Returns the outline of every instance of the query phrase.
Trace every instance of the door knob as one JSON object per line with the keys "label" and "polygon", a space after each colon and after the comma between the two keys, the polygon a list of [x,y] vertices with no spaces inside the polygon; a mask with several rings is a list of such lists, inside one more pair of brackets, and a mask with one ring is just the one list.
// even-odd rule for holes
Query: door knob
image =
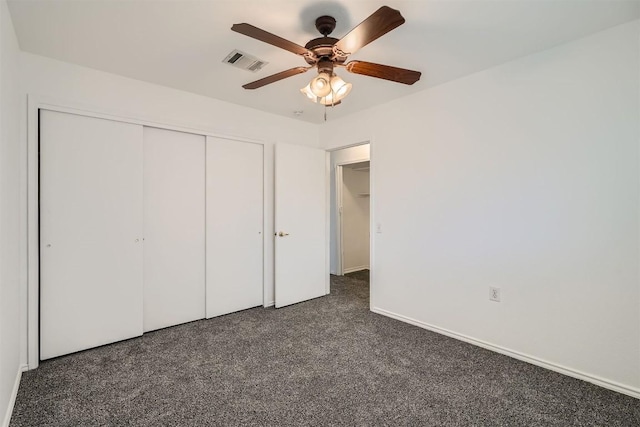
{"label": "door knob", "polygon": [[287,236],[290,234],[288,233],[287,233],[280,231],[278,234],[278,236],[282,237]]}

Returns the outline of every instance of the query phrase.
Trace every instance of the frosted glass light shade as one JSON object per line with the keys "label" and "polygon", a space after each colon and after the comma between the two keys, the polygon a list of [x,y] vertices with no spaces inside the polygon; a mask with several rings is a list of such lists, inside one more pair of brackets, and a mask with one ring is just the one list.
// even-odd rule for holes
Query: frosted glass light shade
{"label": "frosted glass light shade", "polygon": [[321,73],[310,82],[310,88],[312,93],[318,97],[324,97],[328,95],[332,91],[331,80],[331,76],[326,73]]}
{"label": "frosted glass light shade", "polygon": [[311,90],[310,85],[309,83],[307,86],[299,90],[302,93],[313,102],[316,103],[318,102],[318,97],[315,96]]}
{"label": "frosted glass light shade", "polygon": [[[299,90],[303,94],[313,102],[328,106],[338,105],[350,92],[352,88],[352,84],[346,82],[338,76],[334,74],[330,79],[327,73],[321,73],[315,78],[305,87]],[[325,95],[319,96],[314,89],[314,84],[316,88],[322,85],[322,91],[318,93],[325,93]],[[322,83],[317,79],[322,78]],[[330,83],[325,85],[325,81]]]}
{"label": "frosted glass light shade", "polygon": [[341,100],[348,95],[352,88],[352,83],[347,83],[337,75],[334,75],[331,80],[331,84],[332,92],[337,100]]}

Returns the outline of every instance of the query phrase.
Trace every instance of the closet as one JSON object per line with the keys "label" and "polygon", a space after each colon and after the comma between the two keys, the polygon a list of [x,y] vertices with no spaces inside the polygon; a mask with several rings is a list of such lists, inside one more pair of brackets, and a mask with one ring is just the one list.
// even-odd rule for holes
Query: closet
{"label": "closet", "polygon": [[341,265],[343,274],[369,269],[370,261],[370,198],[369,200],[370,182],[369,161],[342,165],[341,168],[342,188],[340,192],[341,196],[340,211],[342,240],[341,244],[342,254],[342,260]]}
{"label": "closet", "polygon": [[41,138],[40,143],[40,351],[41,360],[141,335],[143,331],[142,319],[143,307],[142,281],[143,277],[143,126],[50,111],[40,111]]}
{"label": "closet", "polygon": [[144,127],[143,151],[144,163],[143,175],[144,243],[144,312],[143,323],[145,332],[195,320],[205,318],[205,197],[205,136],[148,127]]}
{"label": "closet", "polygon": [[40,147],[40,360],[46,359],[138,336],[146,332],[186,322],[262,305],[263,281],[263,146],[259,145],[50,110],[41,110],[39,115]]}
{"label": "closet", "polygon": [[207,207],[207,253],[206,260],[207,272],[206,317],[208,318],[262,305],[263,301],[263,286],[255,287],[256,282],[262,283],[263,269],[263,145],[242,143],[219,138],[207,137],[206,167],[207,171],[206,191]]}

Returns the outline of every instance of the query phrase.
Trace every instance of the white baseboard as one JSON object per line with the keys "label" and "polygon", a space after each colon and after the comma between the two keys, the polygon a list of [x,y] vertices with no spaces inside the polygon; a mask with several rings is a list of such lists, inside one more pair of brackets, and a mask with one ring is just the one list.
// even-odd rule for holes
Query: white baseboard
{"label": "white baseboard", "polygon": [[346,274],[359,271],[365,270],[369,269],[369,265],[364,265],[366,266],[360,266],[347,268],[343,269],[343,274]]}
{"label": "white baseboard", "polygon": [[371,311],[419,327],[490,350],[550,370],[600,386],[635,398],[640,400],[640,388],[631,387],[593,375],[560,365],[529,355],[512,350],[445,329],[401,315],[376,307],[371,307]]}
{"label": "white baseboard", "polygon": [[9,427],[10,422],[16,400],[19,387],[21,379],[22,372],[28,370],[28,365],[21,365],[18,370],[16,376],[9,403],[8,404],[3,422],[2,423],[2,427]]}
{"label": "white baseboard", "polygon": [[275,301],[271,301],[266,303],[262,306],[265,308],[271,307],[275,305]]}

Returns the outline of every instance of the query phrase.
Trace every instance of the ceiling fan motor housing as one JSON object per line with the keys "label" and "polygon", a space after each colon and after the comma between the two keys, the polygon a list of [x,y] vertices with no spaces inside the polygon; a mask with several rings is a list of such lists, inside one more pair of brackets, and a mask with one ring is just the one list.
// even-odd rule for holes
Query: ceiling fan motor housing
{"label": "ceiling fan motor housing", "polygon": [[336,21],[333,17],[324,15],[326,16],[321,16],[316,19],[315,24],[316,28],[322,35],[326,37],[334,31],[336,25]]}
{"label": "ceiling fan motor housing", "polygon": [[[318,30],[324,36],[309,41],[304,47],[313,53],[313,56],[306,56],[305,59],[308,64],[313,65],[318,65],[318,71],[321,72],[329,67],[328,65],[323,65],[321,70],[321,64],[328,62],[342,64],[346,60],[346,56],[343,57],[336,54],[334,46],[340,39],[327,36],[335,29],[336,21],[332,16],[322,16],[317,18],[315,23]],[[331,64],[331,69],[327,72],[331,73],[333,68],[333,64]]]}
{"label": "ceiling fan motor housing", "polygon": [[329,60],[319,60],[317,64],[317,69],[319,73],[326,73],[330,75],[334,74],[333,73],[334,64],[333,61]]}

